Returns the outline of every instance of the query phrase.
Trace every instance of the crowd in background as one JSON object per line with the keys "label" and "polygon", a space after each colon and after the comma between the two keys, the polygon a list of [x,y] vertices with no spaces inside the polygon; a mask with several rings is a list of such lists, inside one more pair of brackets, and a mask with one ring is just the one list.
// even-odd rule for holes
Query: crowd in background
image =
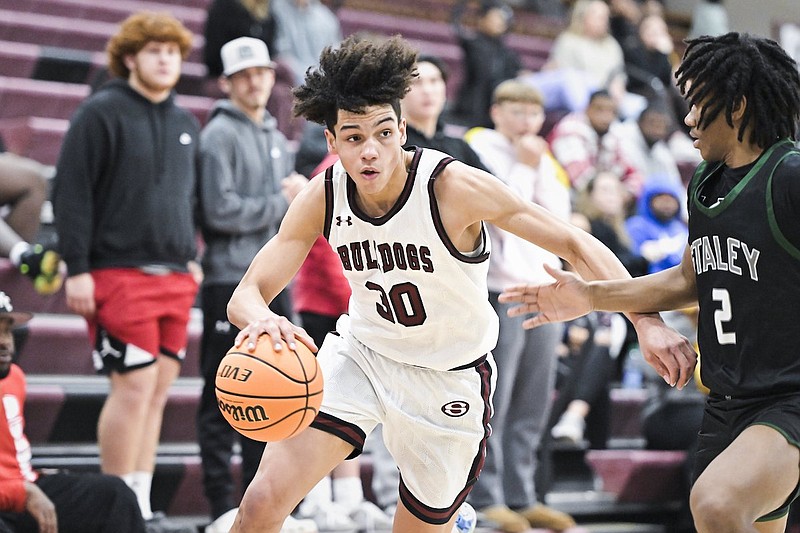
{"label": "crowd in background", "polygon": [[[402,105],[410,136],[406,146],[440,150],[495,175],[521,195],[592,233],[614,252],[634,277],[678,265],[687,240],[686,185],[699,159],[682,120],[688,109],[672,78],[682,50],[666,23],[664,5],[656,0],[578,0],[570,2],[480,0],[474,26],[463,24],[467,1],[457,2],[452,15],[453,30],[462,52],[462,81],[452,102],[446,101],[447,69],[439,57],[421,55],[418,80]],[[273,235],[289,203],[329,158],[321,127],[291,117],[290,94],[325,47],[338,45],[343,33],[335,12],[318,0],[211,0],[204,34],[209,96],[220,98],[201,134],[196,123],[186,126],[200,143],[196,169],[188,156],[181,172],[199,184],[196,199],[183,187],[179,192],[200,206],[204,277],[197,302],[204,312],[203,375],[207,383],[198,424],[213,521],[230,512],[240,497],[223,465],[229,460],[233,433],[212,415],[214,366],[235,334],[225,316],[225,303],[261,243]],[[475,507],[504,531],[522,531],[531,526],[565,530],[575,524],[572,518],[543,505],[546,488],[533,486],[540,441],[554,437],[603,449],[608,443],[609,387],[623,380],[627,355],[636,351],[635,339],[621,315],[594,313],[583,319],[526,333],[515,320],[501,324],[501,341],[495,351],[500,375],[495,400],[495,432],[483,475],[471,497]],[[340,472],[312,492],[299,514],[323,527],[373,524],[391,515],[393,467],[376,442],[371,442],[377,461],[375,485],[383,510],[364,509],[362,492],[354,501],[343,495],[357,493],[353,470]],[[343,285],[321,241],[297,280],[298,295],[287,292],[277,304],[280,314],[301,316],[301,323],[320,338],[338,314],[346,310],[346,289],[331,297],[330,305],[315,306],[310,293]],[[560,264],[559,258],[490,230],[499,245],[490,270],[490,300],[502,318],[506,309],[496,300],[504,285],[548,278],[542,266]],[[517,8],[563,17],[565,28],[554,40],[549,59],[539,72],[526,71],[517,52],[505,42]],[[51,256],[45,266],[40,248],[32,273],[29,259],[38,226],[14,222],[26,206],[9,193],[0,198],[15,207],[5,221],[19,229],[6,240],[0,225],[0,253],[25,266],[43,294],[55,291]],[[237,89],[236,70],[225,70],[238,59],[225,56],[225,45],[244,36],[266,44],[268,64],[244,66],[267,69],[246,83],[268,85],[252,117],[237,108],[237,99],[246,100],[247,86]],[[721,1],[699,2],[689,35],[725,33],[728,25]],[[27,190],[39,191],[47,170],[14,157],[0,156],[0,173],[24,176]],[[75,256],[78,229],[89,230],[88,221],[60,220],[60,229],[72,237],[67,281],[98,266]],[[61,161],[59,214],[77,212],[85,199],[63,189],[66,177],[98,170],[70,168],[75,162]],[[696,418],[664,412],[665,396],[660,388],[648,413],[681,421],[691,430]],[[685,336],[694,338],[693,309],[664,316]],[[192,275],[193,243],[187,243],[173,260],[185,281]],[[140,490],[126,475],[142,476],[141,461],[119,473],[145,502],[153,472]],[[260,446],[244,443],[245,480],[253,477]],[[648,446],[689,448],[692,442],[660,443],[654,417],[648,425]],[[71,131],[74,146],[99,134],[89,123],[85,132]],[[173,369],[148,401],[156,404],[177,372]],[[116,257],[99,266],[119,266],[130,259]],[[119,99],[130,98],[129,89],[118,86]],[[39,210],[43,199],[31,194]],[[191,228],[181,238],[191,240]],[[133,264],[147,266],[147,258]]]}

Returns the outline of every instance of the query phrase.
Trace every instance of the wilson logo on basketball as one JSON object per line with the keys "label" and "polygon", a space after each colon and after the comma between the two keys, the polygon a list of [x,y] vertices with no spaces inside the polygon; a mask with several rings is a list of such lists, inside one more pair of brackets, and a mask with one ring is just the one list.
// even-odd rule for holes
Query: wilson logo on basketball
{"label": "wilson logo on basketball", "polygon": [[252,405],[242,409],[242,406],[228,403],[218,398],[218,405],[221,412],[229,414],[234,421],[260,422],[270,420],[263,407],[259,405]]}
{"label": "wilson logo on basketball", "polygon": [[236,367],[238,366],[226,365],[221,365],[217,375],[222,378],[232,379],[237,381],[246,382],[252,373],[251,369]]}
{"label": "wilson logo on basketball", "polygon": [[446,415],[452,417],[459,417],[463,416],[468,412],[470,407],[468,403],[464,401],[452,401],[442,406],[441,411]]}

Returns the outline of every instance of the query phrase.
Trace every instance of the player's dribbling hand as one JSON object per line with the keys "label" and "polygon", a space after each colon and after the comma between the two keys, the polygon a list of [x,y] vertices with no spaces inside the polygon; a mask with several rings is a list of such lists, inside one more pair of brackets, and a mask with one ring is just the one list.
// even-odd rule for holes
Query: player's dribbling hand
{"label": "player's dribbling hand", "polygon": [[499,297],[499,301],[503,303],[517,303],[518,305],[509,309],[508,316],[513,317],[533,313],[537,315],[524,321],[522,326],[526,329],[531,329],[546,323],[568,321],[584,315],[593,310],[590,298],[588,284],[578,276],[570,272],[544,265],[545,269],[555,280],[552,284],[544,285],[519,285],[506,288]]}
{"label": "player's dribbling hand", "polygon": [[318,349],[310,335],[301,327],[293,325],[285,316],[273,315],[251,322],[237,334],[234,345],[237,347],[244,346],[249,352],[255,349],[258,337],[264,334],[269,335],[273,342],[276,351],[280,351],[282,347],[281,339],[285,340],[290,349],[296,349],[295,342],[299,340],[315,353]]}

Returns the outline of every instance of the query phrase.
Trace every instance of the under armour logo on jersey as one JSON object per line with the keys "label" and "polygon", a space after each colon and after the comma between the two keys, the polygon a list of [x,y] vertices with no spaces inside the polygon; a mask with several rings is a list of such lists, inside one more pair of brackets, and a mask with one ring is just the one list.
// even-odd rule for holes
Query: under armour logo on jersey
{"label": "under armour logo on jersey", "polygon": [[215,332],[225,334],[230,333],[231,329],[231,325],[230,322],[222,320],[216,320],[215,323]]}
{"label": "under armour logo on jersey", "polygon": [[458,401],[453,401],[446,404],[441,407],[441,411],[446,415],[452,417],[459,417],[463,416],[468,412],[470,407],[468,403],[465,401],[456,400]]}
{"label": "under armour logo on jersey", "polygon": [[340,216],[336,216],[336,225],[341,227],[342,223],[346,223],[348,227],[353,225],[352,218],[352,217],[348,215],[344,219]]}

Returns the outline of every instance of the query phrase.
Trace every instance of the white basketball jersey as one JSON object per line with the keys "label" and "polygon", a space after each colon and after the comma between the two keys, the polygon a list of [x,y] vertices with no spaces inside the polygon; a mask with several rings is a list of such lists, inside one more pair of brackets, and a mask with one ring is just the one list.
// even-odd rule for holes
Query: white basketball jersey
{"label": "white basketball jersey", "polygon": [[498,317],[488,301],[487,280],[490,245],[486,227],[482,228],[483,248],[472,256],[459,252],[444,232],[433,190],[434,179],[453,159],[445,154],[429,149],[417,148],[408,175],[406,185],[397,202],[386,214],[378,218],[369,217],[355,204],[356,192],[355,185],[338,161],[326,174],[326,219],[325,234],[332,248],[339,256],[352,289],[349,305],[350,327],[353,336],[367,347],[399,362],[446,371],[470,363],[495,348],[498,332]]}

